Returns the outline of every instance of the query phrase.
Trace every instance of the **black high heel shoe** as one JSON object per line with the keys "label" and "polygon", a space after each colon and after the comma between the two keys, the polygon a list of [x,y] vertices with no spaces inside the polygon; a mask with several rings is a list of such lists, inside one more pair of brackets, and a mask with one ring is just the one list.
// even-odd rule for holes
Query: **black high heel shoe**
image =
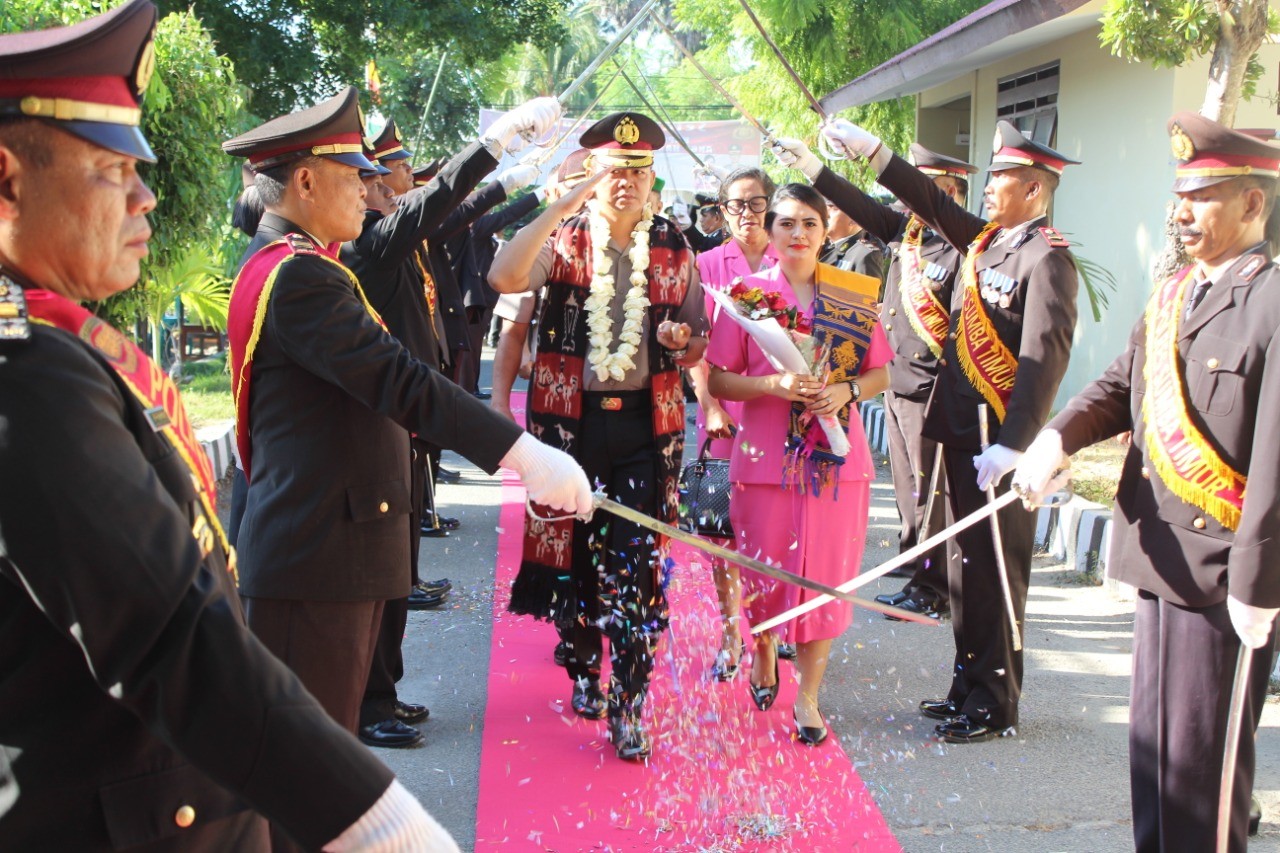
{"label": "black high heel shoe", "polygon": [[726,682],[734,680],[739,673],[742,658],[745,654],[745,639],[740,637],[740,650],[737,662],[729,663],[727,659],[728,650],[722,648],[717,654],[712,667],[712,674],[717,681]]}
{"label": "black high heel shoe", "polygon": [[774,684],[766,687],[759,687],[749,681],[749,690],[753,701],[758,710],[767,711],[772,706],[780,691],[780,683],[777,650],[775,641],[774,646],[775,657],[774,674],[775,679]]}
{"label": "black high heel shoe", "polygon": [[[793,721],[796,726],[797,738],[800,742],[810,746],[817,746],[824,742],[828,737],[829,733],[828,728],[824,725],[817,727],[808,727],[800,725],[793,709]],[[821,712],[819,708],[820,717]]]}

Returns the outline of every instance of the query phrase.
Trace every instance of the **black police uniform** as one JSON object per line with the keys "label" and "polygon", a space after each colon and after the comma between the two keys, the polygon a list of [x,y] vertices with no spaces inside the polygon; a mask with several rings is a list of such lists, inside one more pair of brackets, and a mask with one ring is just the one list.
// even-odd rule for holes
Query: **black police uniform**
{"label": "black police uniform", "polygon": [[[998,338],[1019,363],[1003,423],[988,409],[991,443],[1024,451],[1046,421],[1068,362],[1077,313],[1078,278],[1072,255],[1055,233],[1042,231],[1038,220],[1001,239],[998,233],[976,264],[979,281],[998,275],[1000,299],[984,306]],[[947,701],[972,723],[996,733],[1017,725],[1024,655],[1013,649],[990,525],[980,523],[957,535],[949,559],[949,583],[956,648],[954,673]],[[977,487],[973,460],[981,452],[978,407],[986,399],[962,371],[956,349],[961,313],[956,309],[925,418],[924,436],[941,443],[948,486],[948,522],[965,516],[987,505],[987,494]],[[962,253],[988,224],[955,203],[927,177],[901,158],[894,155],[877,180]],[[1023,626],[1034,538],[1034,516],[1015,502],[998,513],[1008,579],[1019,627]],[[995,485],[997,497],[1009,488],[1010,476]]]}

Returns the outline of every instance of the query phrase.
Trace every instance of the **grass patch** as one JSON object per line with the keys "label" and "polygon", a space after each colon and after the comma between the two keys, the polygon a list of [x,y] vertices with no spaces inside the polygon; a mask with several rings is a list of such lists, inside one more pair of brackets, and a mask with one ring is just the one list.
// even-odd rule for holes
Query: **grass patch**
{"label": "grass patch", "polygon": [[1072,488],[1075,494],[1087,500],[1109,506],[1114,500],[1124,458],[1128,454],[1129,444],[1112,438],[1081,450],[1072,457]]}
{"label": "grass patch", "polygon": [[193,423],[196,428],[215,422],[234,419],[234,407],[231,391],[230,376],[226,367],[225,354],[195,362],[184,364],[181,386],[182,400]]}

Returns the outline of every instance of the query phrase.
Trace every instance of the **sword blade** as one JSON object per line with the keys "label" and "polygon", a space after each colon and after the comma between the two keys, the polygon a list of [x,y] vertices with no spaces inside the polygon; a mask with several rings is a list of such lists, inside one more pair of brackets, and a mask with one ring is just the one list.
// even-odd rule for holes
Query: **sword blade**
{"label": "sword blade", "polygon": [[780,581],[818,592],[830,599],[837,598],[871,610],[900,617],[905,620],[927,624],[941,624],[937,620],[905,610],[856,597],[851,594],[743,555],[702,537],[681,530],[603,496],[597,495],[594,499],[594,506],[649,530],[696,547],[705,552]]}
{"label": "sword blade", "polygon": [[811,92],[766,30],[751,8],[746,0],[739,0],[740,4],[769,47],[778,59],[787,73],[798,87],[813,109],[824,122],[828,118],[828,114],[821,104]]}
{"label": "sword blade", "polygon": [[[981,521],[1018,498],[1019,494],[1011,490],[997,500],[974,512],[934,535],[867,572],[861,574],[839,585],[836,589],[846,593],[865,585],[908,563],[967,528]],[[752,633],[757,634],[796,618],[829,602],[832,598],[820,596],[768,620],[752,628]],[[888,608],[895,611],[893,615],[897,615],[898,608]],[[940,624],[930,618],[930,624]]]}
{"label": "sword blade", "polygon": [[[1015,651],[1022,651],[1021,631],[1016,616],[1007,567],[1004,555],[1002,535],[997,516],[993,514],[990,521],[994,553],[998,577],[1000,582],[1008,621],[1010,626],[1012,647]],[[980,436],[980,441],[983,452],[989,448],[988,404],[983,403],[978,405]],[[986,496],[989,504],[996,501],[994,483],[989,483],[986,489]]]}
{"label": "sword blade", "polygon": [[[658,122],[676,141],[697,163],[701,167],[705,168],[705,163],[691,148],[672,123],[663,114],[659,112],[625,71],[620,62],[617,66],[618,72],[630,86],[633,91]],[[646,87],[651,88],[646,80]]]}
{"label": "sword blade", "polygon": [[611,57],[639,25],[647,14],[654,8],[659,0],[648,0],[632,19],[621,29],[612,41],[601,52],[557,98],[562,106],[567,106],[568,102],[580,87],[585,84],[604,62]]}
{"label": "sword blade", "polygon": [[761,133],[768,145],[773,145],[775,141],[773,134],[759,121],[753,117],[733,95],[713,76],[708,72],[694,56],[679,40],[655,10],[651,16],[654,21],[685,57],[722,97],[726,99],[735,110]]}
{"label": "sword blade", "polygon": [[1241,643],[1238,654],[1228,715],[1218,806],[1216,844],[1216,853],[1227,853],[1230,846],[1230,830],[1234,779],[1238,748],[1243,721],[1243,713],[1249,685],[1249,672],[1252,663],[1253,649]]}

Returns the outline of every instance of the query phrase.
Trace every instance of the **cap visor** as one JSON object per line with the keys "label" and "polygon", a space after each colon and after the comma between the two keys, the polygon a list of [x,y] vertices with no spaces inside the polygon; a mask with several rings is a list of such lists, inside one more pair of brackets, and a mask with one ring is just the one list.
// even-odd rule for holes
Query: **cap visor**
{"label": "cap visor", "polygon": [[157,163],[157,158],[139,128],[131,126],[87,121],[52,121],[51,125],[66,131],[100,147],[149,163]]}
{"label": "cap visor", "polygon": [[409,159],[414,155],[406,149],[402,149],[390,154],[382,155],[378,158],[381,160],[394,160]]}
{"label": "cap visor", "polygon": [[1236,175],[1230,176],[1201,176],[1176,178],[1172,186],[1171,191],[1176,193],[1193,191],[1226,182],[1242,176]]}
{"label": "cap visor", "polygon": [[339,153],[337,154],[325,154],[324,157],[355,168],[366,171],[375,172],[377,167],[371,162],[362,153]]}

